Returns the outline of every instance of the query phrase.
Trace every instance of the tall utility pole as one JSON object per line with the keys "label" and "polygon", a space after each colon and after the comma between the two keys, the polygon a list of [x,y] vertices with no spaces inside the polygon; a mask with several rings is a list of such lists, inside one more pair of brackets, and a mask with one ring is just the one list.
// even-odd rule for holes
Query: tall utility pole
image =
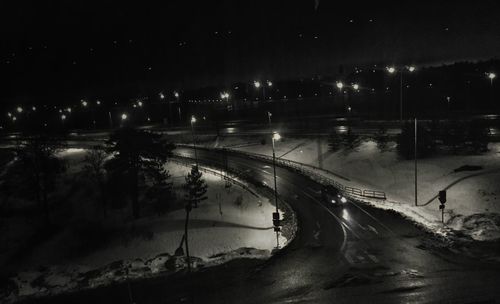
{"label": "tall utility pole", "polygon": [[403,119],[403,69],[401,69],[400,72],[400,120],[402,123]]}
{"label": "tall utility pole", "polygon": [[[275,206],[276,208],[275,213],[279,220],[278,198],[277,185],[276,171],[275,152],[275,140],[279,140],[280,139],[280,135],[272,130],[271,123],[271,118],[272,114],[269,111],[268,114],[269,125],[271,130],[272,146],[273,164],[274,186]],[[279,226],[275,226],[276,236],[277,248],[279,248]]]}
{"label": "tall utility pole", "polygon": [[417,187],[417,134],[417,118],[415,118],[414,123],[414,129],[415,127],[414,134],[414,170],[415,194],[415,206],[418,206]]}
{"label": "tall utility pole", "polygon": [[198,161],[197,154],[196,143],[194,131],[194,124],[196,121],[196,120],[195,116],[192,116],[191,119],[191,126],[192,136],[193,144],[195,155],[195,161],[197,168],[198,166]]}

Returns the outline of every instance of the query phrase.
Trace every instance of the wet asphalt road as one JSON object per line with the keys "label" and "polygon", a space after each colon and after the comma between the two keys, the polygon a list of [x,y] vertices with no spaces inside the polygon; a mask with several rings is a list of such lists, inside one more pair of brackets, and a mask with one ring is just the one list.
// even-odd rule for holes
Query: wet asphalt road
{"label": "wet asphalt road", "polygon": [[[278,191],[282,200],[286,201],[296,212],[300,228],[294,241],[284,250],[267,261],[249,260],[239,260],[188,275],[179,274],[173,276],[135,281],[130,284],[134,303],[493,303],[500,298],[500,268],[495,264],[489,264],[465,257],[461,252],[455,253],[445,249],[439,249],[439,242],[396,214],[369,207],[358,202],[349,202],[341,208],[323,204],[319,199],[320,185],[306,177],[287,169],[277,167]],[[49,298],[39,299],[29,303],[131,303],[126,283]],[[255,181],[273,185],[272,168],[267,163],[228,154],[228,167],[248,173]],[[199,161],[222,162],[222,156],[212,151],[198,150]],[[188,148],[178,148],[175,153],[193,158],[193,150]]]}

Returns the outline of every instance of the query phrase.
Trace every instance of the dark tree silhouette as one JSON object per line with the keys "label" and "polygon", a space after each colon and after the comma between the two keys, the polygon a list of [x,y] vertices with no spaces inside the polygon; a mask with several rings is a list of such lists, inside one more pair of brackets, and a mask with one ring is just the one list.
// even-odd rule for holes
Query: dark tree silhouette
{"label": "dark tree silhouette", "polygon": [[165,162],[160,158],[155,158],[151,160],[151,165],[147,168],[145,172],[147,177],[151,184],[147,191],[146,195],[149,199],[153,201],[154,207],[158,215],[164,214],[168,210],[170,203],[174,198],[174,194],[172,190],[173,184],[170,179],[171,177],[169,173],[165,168]]}
{"label": "dark tree silhouette", "polygon": [[185,192],[185,197],[186,203],[185,208],[186,212],[185,227],[185,232],[183,238],[185,243],[186,251],[186,256],[188,268],[190,272],[190,259],[188,241],[188,231],[189,215],[193,207],[197,207],[199,202],[207,199],[206,193],[208,187],[205,182],[202,178],[202,174],[199,170],[197,165],[192,167],[192,168],[190,173],[186,176],[186,182],[184,186]]}
{"label": "dark tree silhouette", "polygon": [[105,162],[108,155],[103,148],[99,146],[95,146],[87,152],[83,160],[84,164],[84,170],[85,174],[89,179],[97,188],[99,192],[99,200],[101,204],[104,219],[107,215],[107,204],[105,186],[106,188],[106,183],[105,179],[106,175],[105,166]]}
{"label": "dark tree silhouette", "polygon": [[6,174],[7,187],[11,189],[17,188],[18,193],[28,194],[35,198],[39,207],[42,211],[47,225],[50,225],[50,213],[49,194],[55,189],[57,178],[64,172],[66,168],[64,163],[61,159],[56,157],[56,153],[62,146],[60,139],[56,137],[46,134],[24,134],[22,142],[19,143],[15,151],[17,160],[10,166]]}
{"label": "dark tree silhouette", "polygon": [[[407,159],[414,159],[414,139],[415,141],[414,132],[414,124],[410,122],[406,122],[402,128],[402,132],[398,135],[397,142],[397,151],[400,157]],[[419,124],[417,131],[417,158],[421,158],[431,156],[435,151],[435,143],[433,138],[430,133],[427,129],[420,125]]]}
{"label": "dark tree silhouette", "polygon": [[375,135],[374,139],[380,152],[387,152],[389,149],[389,144],[388,146],[389,140],[389,139],[387,135],[387,129],[385,126],[381,126]]}
{"label": "dark tree silhouette", "polygon": [[113,157],[106,163],[106,170],[110,172],[110,177],[122,176],[125,182],[123,188],[128,193],[132,203],[132,210],[134,218],[140,218],[139,187],[140,180],[144,180],[146,171],[150,172],[155,170],[155,165],[158,161],[165,162],[171,155],[174,145],[164,142],[159,134],[131,128],[124,128],[118,130],[110,136],[108,153],[113,153]]}

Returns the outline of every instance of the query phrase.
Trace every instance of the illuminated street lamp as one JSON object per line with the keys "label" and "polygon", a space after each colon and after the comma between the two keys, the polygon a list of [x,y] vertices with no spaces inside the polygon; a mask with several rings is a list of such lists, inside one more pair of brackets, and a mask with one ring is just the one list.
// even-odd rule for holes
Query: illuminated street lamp
{"label": "illuminated street lamp", "polygon": [[101,103],[98,99],[96,102],[97,105],[100,105]]}
{"label": "illuminated street lamp", "polygon": [[67,117],[65,116],[67,115],[63,114],[61,116],[61,120],[64,121],[65,121]]}
{"label": "illuminated street lamp", "polygon": [[[279,133],[275,131],[273,131],[272,136],[272,143],[273,163],[273,167],[274,185],[275,207],[275,215],[273,216],[273,220],[278,220],[278,225],[275,225],[276,237],[277,247],[275,248],[279,249],[279,222],[280,218],[279,217],[278,198],[277,183],[276,170],[276,166],[275,145],[275,141],[280,141],[281,137]],[[270,115],[269,118],[270,120]]]}
{"label": "illuminated street lamp", "polygon": [[22,113],[23,112],[23,108],[20,106],[19,105],[16,109],[16,110],[18,113]]}
{"label": "illuminated street lamp", "polygon": [[[400,80],[400,121],[404,120],[403,119],[403,74],[405,70],[411,73],[415,71],[416,70],[416,66],[407,66],[399,68]],[[396,67],[392,66],[390,66],[385,68],[389,74],[395,74],[397,71]]]}
{"label": "illuminated street lamp", "polygon": [[83,107],[87,107],[88,104],[87,101],[83,100],[81,102]]}
{"label": "illuminated street lamp", "polygon": [[196,144],[194,130],[194,124],[197,121],[194,115],[193,115],[190,120],[191,124],[192,137],[194,150],[195,154],[195,161],[197,168],[198,166],[198,162],[197,155]]}
{"label": "illuminated street lamp", "polygon": [[140,108],[141,107],[143,106],[143,102],[139,100],[138,102],[137,100],[137,104]]}
{"label": "illuminated street lamp", "polygon": [[73,112],[72,111],[71,107],[69,107],[65,110],[69,113]]}
{"label": "illuminated street lamp", "polygon": [[162,101],[165,97],[165,96],[161,91],[159,94],[160,99],[162,99]]}
{"label": "illuminated street lamp", "polygon": [[178,99],[180,95],[179,94],[177,91],[174,91],[174,97]]}
{"label": "illuminated street lamp", "polygon": [[496,77],[496,74],[492,72],[491,72],[487,74],[487,76],[490,80],[492,86],[493,85],[493,81]]}
{"label": "illuminated street lamp", "polygon": [[222,92],[220,95],[221,99],[226,99],[227,102],[230,96],[229,93],[225,92]]}
{"label": "illuminated street lamp", "polygon": [[12,117],[12,113],[11,112],[7,112],[7,116],[11,118]]}
{"label": "illuminated street lamp", "polygon": [[124,121],[128,119],[128,115],[125,113],[124,112],[121,116],[121,120]]}
{"label": "illuminated street lamp", "polygon": [[36,107],[34,105],[32,108],[32,111],[36,111]]}
{"label": "illuminated street lamp", "polygon": [[342,90],[344,86],[344,85],[341,81],[337,81],[336,84],[337,88],[340,90]]}
{"label": "illuminated street lamp", "polygon": [[354,90],[358,91],[360,87],[359,86],[359,85],[355,83],[356,84],[352,84],[354,85],[352,86]]}
{"label": "illuminated street lamp", "polygon": [[268,87],[272,87],[273,84],[272,81],[268,80],[266,80],[266,85],[261,85],[263,84],[259,81],[258,80],[254,81],[254,86],[256,89],[260,89],[262,86],[262,89],[263,99],[266,100],[266,86]]}

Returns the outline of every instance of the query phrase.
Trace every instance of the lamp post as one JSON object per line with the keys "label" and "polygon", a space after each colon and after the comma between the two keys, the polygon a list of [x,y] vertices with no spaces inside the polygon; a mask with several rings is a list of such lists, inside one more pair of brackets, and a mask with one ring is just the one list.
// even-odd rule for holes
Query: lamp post
{"label": "lamp post", "polygon": [[[400,120],[402,123],[403,119],[403,74],[405,70],[411,73],[415,71],[417,67],[411,66],[407,66],[405,67],[401,67],[399,68],[400,80]],[[394,74],[399,70],[392,66],[391,66],[386,68],[386,69],[389,74]]]}
{"label": "lamp post", "polygon": [[197,168],[198,166],[198,162],[197,155],[196,144],[194,130],[194,123],[196,123],[196,119],[194,115],[193,115],[190,120],[191,124],[192,137],[194,150],[195,154],[195,161]]}
{"label": "lamp post", "polygon": [[255,81],[254,82],[254,86],[256,89],[260,89],[258,88],[262,87],[263,100],[266,100],[266,86],[268,87],[272,87],[273,85],[272,81],[266,80],[266,82],[267,83],[263,84],[259,81],[257,80]]}
{"label": "lamp post", "polygon": [[[274,184],[274,188],[275,204],[276,209],[275,211],[277,215],[278,213],[278,220],[279,218],[278,200],[277,183],[276,171],[275,150],[275,141],[277,141],[281,138],[279,133],[275,132],[273,132],[272,137],[272,141],[273,161],[273,166]],[[279,249],[279,231],[280,230],[276,229],[276,233],[277,249]]]}
{"label": "lamp post", "polygon": [[496,74],[492,72],[489,72],[487,75],[490,80],[490,102],[493,109],[493,81],[496,77]]}
{"label": "lamp post", "polygon": [[415,206],[418,206],[417,186],[417,134],[417,118],[415,118],[414,123],[414,167],[414,180],[415,184],[414,188],[415,196]]}

